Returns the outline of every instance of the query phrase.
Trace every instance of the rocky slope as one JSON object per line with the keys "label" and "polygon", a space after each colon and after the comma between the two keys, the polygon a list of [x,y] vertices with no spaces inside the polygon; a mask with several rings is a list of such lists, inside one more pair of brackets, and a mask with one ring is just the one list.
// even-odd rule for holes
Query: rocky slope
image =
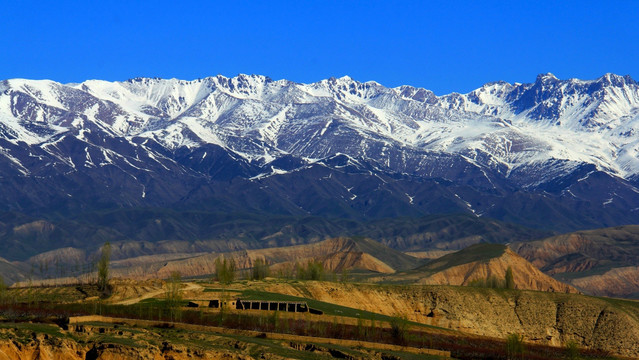
{"label": "rocky slope", "polygon": [[[97,360],[159,360],[172,359],[176,360],[201,359],[250,360],[254,357],[239,351],[231,350],[233,345],[240,345],[240,342],[232,343],[228,350],[223,349],[224,345],[229,346],[229,342],[222,341],[214,336],[210,336],[211,343],[219,342],[218,349],[201,349],[188,343],[190,339],[181,339],[187,344],[172,344],[161,340],[157,334],[144,330],[125,334],[121,331],[110,329],[113,333],[108,340],[99,334],[100,329],[87,326],[81,329],[83,333],[74,332],[71,336],[61,333],[53,336],[45,334],[32,333],[31,338],[21,338],[17,341],[15,332],[11,330],[4,330],[1,335],[10,339],[0,339],[0,360],[30,359],[35,360],[84,360],[88,359]],[[273,359],[281,359],[277,355],[273,355]]]}
{"label": "rocky slope", "polygon": [[545,274],[517,254],[508,249],[500,256],[490,259],[485,262],[474,262],[451,267],[440,271],[420,281],[425,284],[460,285],[470,285],[475,281],[482,280],[494,277],[502,281],[505,277],[506,272],[508,268],[512,268],[515,289],[521,289],[568,293],[576,293],[578,292],[574,287],[558,281]]}
{"label": "rocky slope", "polygon": [[587,293],[597,295],[623,297],[632,297],[639,293],[639,277],[636,270],[639,265],[639,225],[626,226],[571,233],[531,242],[511,244],[511,248],[543,271],[562,281],[567,282]]}
{"label": "rocky slope", "polygon": [[485,283],[492,278],[496,279],[500,286],[505,286],[504,280],[508,267],[513,271],[514,288],[521,289],[568,293],[577,293],[578,291],[573,287],[556,280],[542,272],[530,263],[505,246],[496,244],[477,244],[456,252],[433,259],[424,265],[408,271],[396,274],[391,277],[380,277],[379,280],[397,282],[439,285],[461,285],[466,286],[481,283]]}
{"label": "rocky slope", "polygon": [[[235,252],[191,254],[180,253],[134,257],[111,262],[111,277],[123,279],[148,279],[167,278],[174,272],[179,272],[184,277],[211,276],[216,272],[216,260],[223,258],[233,260],[239,272],[249,271],[258,259],[266,261],[270,266],[270,271],[273,276],[292,276],[296,264],[304,265],[311,261],[321,261],[326,271],[335,274],[340,274],[345,271],[367,274],[367,281],[378,282],[459,285],[467,286],[493,278],[503,283],[508,268],[512,269],[515,288],[533,290],[559,292],[578,292],[575,288],[560,282],[543,273],[527,261],[502,244],[476,244],[462,250],[433,259],[422,265],[425,261],[394,250],[370,239],[356,237],[352,238],[336,238],[305,245],[239,251]],[[70,283],[87,280],[81,277],[59,277],[49,280],[35,280],[34,284],[55,284]],[[24,285],[23,281],[15,286]]]}
{"label": "rocky slope", "polygon": [[[360,237],[347,238],[343,237],[328,239],[310,244],[282,247],[223,252],[182,253],[178,252],[154,255],[133,256],[110,262],[110,273],[112,277],[123,279],[158,279],[168,278],[172,272],[178,271],[183,277],[212,276],[216,270],[215,263],[218,258],[232,259],[235,263],[238,271],[250,270],[257,259],[265,260],[270,266],[272,274],[276,275],[282,271],[290,273],[297,263],[303,265],[311,261],[321,261],[327,271],[339,274],[344,270],[377,273],[393,273],[400,270],[412,269],[420,263],[419,259],[390,248],[371,239]],[[50,284],[73,283],[79,281],[86,281],[87,274],[75,275],[59,271],[56,267],[51,273],[51,279],[32,279],[34,284]],[[64,251],[57,251],[38,256],[36,260],[43,258],[64,259],[63,254],[77,254],[69,248]],[[21,287],[24,282],[13,284]],[[43,264],[37,260],[33,264]]]}
{"label": "rocky slope", "polygon": [[526,341],[560,346],[571,340],[584,347],[609,351],[613,353],[633,357],[639,357],[639,305],[633,302],[612,301],[572,294],[484,289],[469,287],[428,286],[390,286],[308,282],[302,287],[292,284],[272,283],[263,285],[264,290],[298,296],[309,297],[350,307],[394,316],[403,315],[411,320],[481,335],[503,338],[512,333],[523,334]]}
{"label": "rocky slope", "polygon": [[418,259],[409,256],[366,238],[334,238],[311,244],[294,246],[241,251],[239,252],[206,254],[179,259],[157,261],[152,257],[150,262],[144,262],[140,258],[141,265],[131,266],[134,260],[114,266],[114,274],[121,277],[135,277],[141,275],[138,271],[144,271],[145,277],[156,277],[167,278],[172,271],[180,271],[183,276],[190,276],[209,275],[215,273],[215,261],[218,257],[222,257],[233,260],[239,270],[251,269],[256,259],[263,259],[271,265],[271,270],[274,275],[281,269],[292,269],[295,263],[304,264],[309,261],[323,261],[326,270],[337,273],[343,270],[361,270],[382,273],[389,273],[414,267],[419,263]]}

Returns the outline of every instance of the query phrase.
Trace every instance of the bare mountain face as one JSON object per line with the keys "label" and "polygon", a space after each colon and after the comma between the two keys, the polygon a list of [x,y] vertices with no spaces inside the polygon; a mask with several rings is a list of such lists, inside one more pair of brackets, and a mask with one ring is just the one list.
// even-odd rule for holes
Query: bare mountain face
{"label": "bare mountain face", "polygon": [[[525,226],[562,231],[636,223],[639,207],[639,84],[630,78],[607,74],[596,80],[560,80],[547,73],[531,84],[490,83],[470,93],[436,96],[428,90],[406,86],[391,89],[374,82],[361,83],[344,76],[306,85],[259,76],[213,77],[191,81],[139,78],[122,82],[88,81],[78,84],[16,79],[0,81],[0,211],[48,220],[82,219],[83,224],[92,224],[91,214],[118,209],[165,209],[230,214],[252,214],[353,219],[359,221],[449,213],[463,213],[517,223]],[[148,238],[169,240],[160,225]],[[193,239],[208,239],[208,234],[196,234]],[[8,221],[8,228],[23,225]],[[97,238],[109,239],[108,231]]]}
{"label": "bare mountain face", "polygon": [[635,298],[639,297],[639,225],[629,225],[610,228],[582,231],[555,236],[535,241],[525,242],[516,242],[510,245],[515,251],[546,273],[557,279],[573,285],[586,293],[598,296],[605,296]]}

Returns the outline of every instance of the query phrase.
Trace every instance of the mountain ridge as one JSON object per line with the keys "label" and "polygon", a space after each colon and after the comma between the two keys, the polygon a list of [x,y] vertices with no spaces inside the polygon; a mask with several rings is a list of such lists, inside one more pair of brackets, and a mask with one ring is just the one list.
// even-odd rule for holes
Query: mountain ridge
{"label": "mountain ridge", "polygon": [[52,81],[15,79],[0,81],[0,211],[12,211],[43,219],[63,218],[94,211],[139,208],[168,208],[183,211],[213,211],[342,218],[361,220],[463,213],[493,218],[534,228],[567,231],[635,223],[639,205],[639,142],[634,135],[639,131],[639,85],[631,78],[607,74],[595,80],[562,80],[545,73],[530,84],[491,82],[469,93],[437,96],[429,90],[407,86],[388,88],[373,81],[359,82],[345,76],[303,84],[256,75],[218,76],[194,80],[138,78],[122,82],[94,80],[64,85]]}

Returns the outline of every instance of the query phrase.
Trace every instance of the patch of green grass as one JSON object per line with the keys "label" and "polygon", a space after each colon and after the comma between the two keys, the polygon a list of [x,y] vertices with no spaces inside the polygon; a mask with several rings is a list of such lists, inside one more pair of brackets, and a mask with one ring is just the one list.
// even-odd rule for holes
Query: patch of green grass
{"label": "patch of green grass", "polygon": [[139,343],[135,340],[129,337],[122,337],[111,334],[100,335],[96,336],[92,339],[100,343],[105,343],[121,345],[134,348],[141,348],[146,346]]}
{"label": "patch of green grass", "polygon": [[381,358],[391,358],[387,355],[390,355],[403,360],[439,360],[448,359],[450,358],[440,356],[425,354],[418,354],[407,352],[396,351],[386,350],[373,350],[381,353],[387,356]]}
{"label": "patch of green grass", "polygon": [[334,359],[330,354],[317,353],[309,351],[298,350],[282,345],[282,340],[274,340],[262,338],[241,336],[242,335],[226,334],[220,334],[220,336],[229,338],[249,344],[253,344],[255,346],[250,346],[248,354],[255,358],[261,358],[264,353],[266,352],[286,358],[299,359],[319,360]]}
{"label": "patch of green grass", "polygon": [[13,330],[14,334],[8,333],[0,334],[1,337],[5,339],[14,339],[20,343],[25,344],[31,342],[33,333],[38,334],[46,334],[53,337],[62,338],[70,337],[61,332],[59,327],[51,324],[33,323],[0,323],[0,329],[6,329]]}
{"label": "patch of green grass", "polygon": [[[240,297],[245,300],[285,301],[298,302],[306,302],[309,307],[323,311],[325,315],[330,315],[354,318],[360,318],[366,320],[371,320],[387,322],[391,321],[393,317],[358,309],[348,307],[334,304],[312,299],[262,291],[252,290],[244,290]],[[439,328],[432,326],[415,322],[409,322],[409,324],[430,328]]]}
{"label": "patch of green grass", "polygon": [[[166,299],[158,298],[150,298],[140,301],[138,304],[149,306],[154,306],[161,307],[166,306]],[[187,306],[189,301],[188,300],[184,300],[179,302],[179,306]]]}
{"label": "patch of green grass", "polygon": [[222,293],[227,292],[229,293],[236,292],[239,290],[230,289],[214,288],[208,287],[204,289],[203,292],[209,292]]}
{"label": "patch of green grass", "polygon": [[25,330],[41,334],[46,334],[57,337],[64,337],[64,334],[61,333],[59,327],[55,325],[50,324],[34,323],[0,323],[0,328],[7,329]]}
{"label": "patch of green grass", "polygon": [[83,322],[82,325],[86,325],[94,327],[101,327],[117,329],[119,331],[127,332],[133,334],[140,334],[144,332],[130,327],[128,326],[123,326],[120,324],[114,323],[110,323],[94,321],[92,322]]}
{"label": "patch of green grass", "polygon": [[[257,290],[232,290],[236,293],[238,293],[237,297],[246,300],[284,301],[299,302],[306,302],[309,307],[323,311],[325,315],[340,316],[354,318],[360,318],[364,320],[371,320],[387,322],[391,321],[393,317],[376,313],[334,304],[317,300],[310,298],[311,295],[304,284],[294,285],[294,287],[301,292],[308,294],[309,297],[300,297],[269,292]],[[440,328],[416,322],[408,322],[412,325],[431,328]],[[221,292],[221,289],[211,288],[210,292]],[[205,292],[210,289],[208,287]]]}

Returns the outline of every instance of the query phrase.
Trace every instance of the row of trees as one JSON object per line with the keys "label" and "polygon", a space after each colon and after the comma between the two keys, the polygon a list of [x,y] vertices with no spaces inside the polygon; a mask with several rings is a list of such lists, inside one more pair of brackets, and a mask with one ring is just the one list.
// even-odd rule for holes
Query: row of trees
{"label": "row of trees", "polygon": [[[235,280],[237,272],[237,267],[233,258],[218,257],[215,261],[215,277],[217,281],[224,284],[228,284]],[[262,280],[270,275],[270,266],[266,260],[261,258],[259,258],[254,261],[252,269],[247,274],[249,280]]]}
{"label": "row of trees", "polygon": [[[291,266],[282,265],[276,275],[280,278],[303,280],[326,280],[330,277],[337,282],[337,275],[328,270],[323,262],[318,260],[310,260],[304,264],[297,262]],[[235,280],[238,274],[237,266],[233,258],[218,257],[215,261],[215,279],[224,284],[228,284]],[[258,258],[253,262],[253,266],[246,274],[246,279],[251,280],[262,280],[271,275],[270,265],[266,259]],[[347,282],[350,275],[349,272],[344,270],[339,278],[340,281]]]}
{"label": "row of trees", "polygon": [[492,288],[507,289],[515,289],[515,285],[513,271],[511,267],[509,266],[506,271],[503,279],[498,278],[498,277],[493,275],[489,276],[484,279],[478,279],[472,280],[469,284],[469,286],[482,287]]}

